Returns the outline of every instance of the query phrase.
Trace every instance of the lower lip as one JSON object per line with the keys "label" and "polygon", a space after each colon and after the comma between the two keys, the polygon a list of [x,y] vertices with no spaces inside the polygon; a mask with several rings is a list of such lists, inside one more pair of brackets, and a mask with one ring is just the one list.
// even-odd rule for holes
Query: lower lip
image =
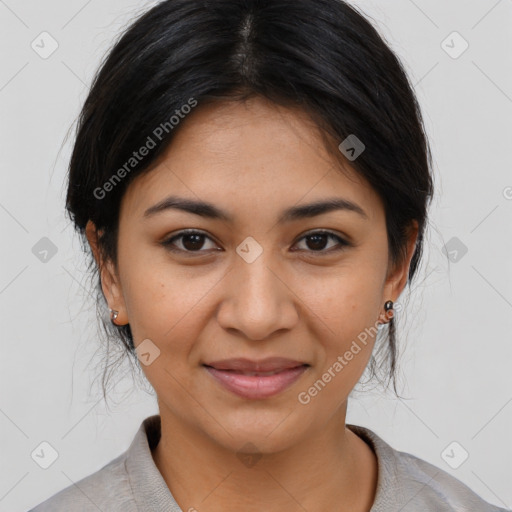
{"label": "lower lip", "polygon": [[262,399],[271,397],[283,391],[297,381],[303,373],[307,370],[308,366],[302,366],[284,370],[276,374],[265,376],[252,376],[233,372],[235,371],[219,370],[211,367],[205,366],[209,373],[228,390],[241,397],[251,399]]}

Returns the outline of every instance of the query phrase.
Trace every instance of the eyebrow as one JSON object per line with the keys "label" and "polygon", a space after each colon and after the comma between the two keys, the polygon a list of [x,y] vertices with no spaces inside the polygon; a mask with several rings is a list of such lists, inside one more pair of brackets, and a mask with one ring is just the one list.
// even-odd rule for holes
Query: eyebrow
{"label": "eyebrow", "polygon": [[[368,216],[364,210],[357,204],[349,200],[337,197],[333,197],[303,205],[295,206],[289,208],[283,211],[278,219],[278,223],[281,224],[302,219],[315,217],[333,211],[340,210],[353,212],[368,220]],[[172,209],[176,209],[197,215],[206,218],[222,220],[228,222],[234,222],[231,215],[208,202],[183,198],[176,196],[169,196],[144,211],[143,218],[149,218],[159,213]]]}

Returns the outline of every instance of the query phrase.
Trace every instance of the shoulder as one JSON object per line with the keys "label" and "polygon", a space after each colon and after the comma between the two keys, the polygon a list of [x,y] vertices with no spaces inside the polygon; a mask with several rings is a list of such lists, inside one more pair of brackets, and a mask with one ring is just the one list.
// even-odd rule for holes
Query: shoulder
{"label": "shoulder", "polygon": [[[422,459],[408,453],[397,451],[398,467],[403,480],[418,490],[418,496],[414,498],[415,502],[438,507],[436,510],[483,512],[509,512],[504,509],[488,503],[465,484],[445,471]],[[440,509],[440,505],[445,508]]]}
{"label": "shoulder", "polygon": [[125,466],[126,454],[125,452],[96,472],[67,487],[29,511],[30,512],[66,512],[78,510],[85,512],[102,510],[130,512],[137,510],[129,480],[129,476]]}
{"label": "shoulder", "polygon": [[385,512],[393,510],[402,510],[402,512],[425,512],[433,510],[437,512],[511,512],[506,509],[498,507],[487,502],[462,482],[445,471],[414,455],[394,449],[374,432],[367,428],[353,425],[346,426],[369,444],[377,455],[379,472],[376,497],[371,512]]}
{"label": "shoulder", "polygon": [[98,471],[69,486],[34,508],[29,512],[89,512],[101,510],[107,512],[136,512],[140,510],[147,510],[177,512],[181,510],[169,490],[152,457],[152,451],[159,441],[161,433],[160,415],[153,415],[143,420],[129,448],[122,454],[104,466]]}

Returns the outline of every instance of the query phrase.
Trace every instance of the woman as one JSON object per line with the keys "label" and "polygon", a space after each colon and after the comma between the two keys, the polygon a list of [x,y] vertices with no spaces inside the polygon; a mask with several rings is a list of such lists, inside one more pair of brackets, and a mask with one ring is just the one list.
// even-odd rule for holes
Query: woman
{"label": "woman", "polygon": [[70,165],[67,210],[90,250],[116,338],[139,363],[158,396],[159,414],[144,420],[128,451],[95,473],[39,505],[34,511],[273,511],[500,511],[446,472],[410,454],[396,451],[372,430],[346,423],[347,398],[368,365],[376,377],[380,368],[372,355],[378,338],[385,346],[389,383],[395,378],[396,345],[393,306],[417,272],[433,187],[430,151],[417,101],[400,62],[369,22],[350,5],[338,0],[211,0],[166,0],[149,10],[122,35],[101,67],[83,107]]}

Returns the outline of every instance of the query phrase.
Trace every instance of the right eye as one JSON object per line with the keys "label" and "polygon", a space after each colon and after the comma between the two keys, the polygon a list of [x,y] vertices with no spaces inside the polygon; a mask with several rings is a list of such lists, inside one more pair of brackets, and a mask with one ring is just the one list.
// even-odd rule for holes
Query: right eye
{"label": "right eye", "polygon": [[[205,251],[200,249],[203,247],[205,238],[206,239],[212,240],[207,234],[200,231],[189,229],[180,232],[165,240],[161,243],[165,248],[172,252],[179,253],[204,253]],[[176,246],[176,241],[180,241],[181,248]]]}

